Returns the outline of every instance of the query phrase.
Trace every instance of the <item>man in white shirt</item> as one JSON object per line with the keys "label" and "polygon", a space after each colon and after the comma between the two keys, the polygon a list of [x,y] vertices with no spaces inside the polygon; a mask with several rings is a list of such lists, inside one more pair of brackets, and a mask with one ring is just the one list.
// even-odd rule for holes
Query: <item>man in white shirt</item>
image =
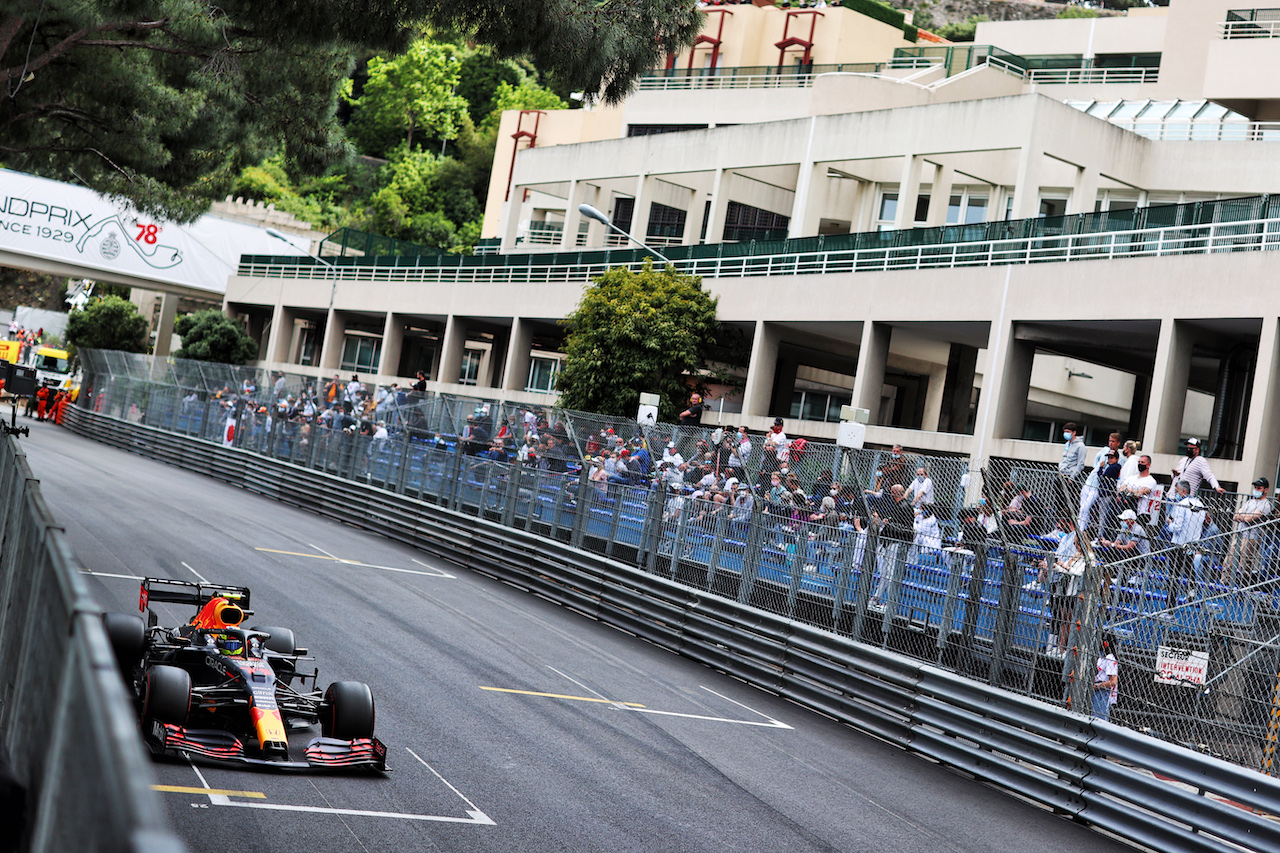
{"label": "man in white shirt", "polygon": [[1259,477],[1253,482],[1250,496],[1233,516],[1235,531],[1228,554],[1223,564],[1222,583],[1247,585],[1257,568],[1257,559],[1260,549],[1262,532],[1257,527],[1271,516],[1271,504],[1265,495],[1270,484],[1266,477]]}
{"label": "man in white shirt", "polygon": [[1169,606],[1176,605],[1174,583],[1179,579],[1190,580],[1194,575],[1194,555],[1189,546],[1200,540],[1205,520],[1204,505],[1191,494],[1189,484],[1183,479],[1174,484],[1172,497],[1173,503],[1169,513],[1168,529],[1172,543],[1177,547],[1170,553],[1170,563],[1172,567],[1169,578],[1170,589],[1169,596]]}
{"label": "man in white shirt", "polygon": [[934,502],[934,488],[933,481],[929,478],[925,467],[919,467],[916,471],[916,477],[908,487],[908,496],[912,505],[916,507],[932,506]]}
{"label": "man in white shirt", "polygon": [[1151,459],[1149,455],[1141,454],[1138,458],[1135,474],[1126,480],[1122,478],[1117,491],[1119,495],[1126,495],[1137,499],[1136,513],[1140,516],[1145,514],[1147,518],[1139,520],[1144,524],[1149,524],[1158,511],[1160,502],[1159,485],[1150,472]]}
{"label": "man in white shirt", "polygon": [[664,462],[668,463],[673,467],[677,467],[685,462],[684,457],[678,451],[675,442],[668,442],[665,449],[664,454],[660,462]]}
{"label": "man in white shirt", "polygon": [[1091,521],[1092,509],[1099,496],[1099,471],[1106,463],[1109,451],[1118,450],[1121,442],[1121,435],[1117,432],[1112,432],[1109,437],[1107,446],[1100,449],[1095,455],[1092,469],[1081,492],[1081,500],[1077,523],[1077,527],[1082,531],[1088,529]]}

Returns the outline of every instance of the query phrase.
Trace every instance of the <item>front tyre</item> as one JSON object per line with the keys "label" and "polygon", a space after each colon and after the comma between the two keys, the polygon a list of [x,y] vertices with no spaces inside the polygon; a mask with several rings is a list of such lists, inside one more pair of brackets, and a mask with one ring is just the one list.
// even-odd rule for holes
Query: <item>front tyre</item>
{"label": "front tyre", "polygon": [[192,696],[190,675],[187,671],[177,667],[165,665],[155,665],[146,672],[145,689],[142,718],[175,725],[184,725],[188,717]]}
{"label": "front tyre", "polygon": [[331,683],[325,693],[319,716],[323,736],[346,740],[373,737],[375,718],[375,703],[370,689],[365,683],[350,681]]}

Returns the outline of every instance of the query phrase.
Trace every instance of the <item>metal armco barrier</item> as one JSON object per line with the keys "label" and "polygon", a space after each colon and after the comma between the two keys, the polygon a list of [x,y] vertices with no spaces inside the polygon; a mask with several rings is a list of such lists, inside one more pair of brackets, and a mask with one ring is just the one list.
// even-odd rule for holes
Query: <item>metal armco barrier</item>
{"label": "metal armco barrier", "polygon": [[872,647],[546,538],[378,488],[271,459],[73,408],[66,413],[70,428],[95,439],[212,476],[254,492],[396,539],[533,593],[765,689],[916,753],[1142,846],[1164,851],[1280,850],[1280,781],[1241,767],[969,679],[889,651]]}
{"label": "metal armco barrier", "polygon": [[171,832],[157,796],[150,787],[154,777],[137,732],[136,717],[94,603],[80,575],[80,565],[44,501],[17,439],[5,436],[0,447],[0,492],[4,497],[0,518],[0,737],[0,764],[21,790],[0,800],[0,814],[6,816],[0,850],[58,853],[93,850],[108,853],[182,853],[186,847]]}

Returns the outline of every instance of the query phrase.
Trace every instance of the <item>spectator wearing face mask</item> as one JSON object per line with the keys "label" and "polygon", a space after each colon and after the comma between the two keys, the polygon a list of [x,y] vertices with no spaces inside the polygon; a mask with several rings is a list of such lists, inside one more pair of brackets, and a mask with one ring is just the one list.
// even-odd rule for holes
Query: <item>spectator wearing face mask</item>
{"label": "spectator wearing face mask", "polygon": [[873,491],[879,491],[890,488],[894,485],[901,485],[905,489],[911,478],[907,460],[900,444],[895,444],[892,448],[889,458],[885,460],[878,471]]}
{"label": "spectator wearing face mask", "polygon": [[1260,549],[1262,533],[1257,526],[1269,518],[1271,513],[1271,504],[1265,495],[1270,483],[1267,478],[1259,476],[1253,483],[1250,496],[1233,516],[1235,527],[1228,555],[1223,564],[1222,583],[1246,585],[1257,568],[1257,560]]}
{"label": "spectator wearing face mask", "polygon": [[916,476],[907,489],[909,498],[913,506],[917,508],[932,507],[935,501],[934,496],[934,485],[932,480],[928,475],[927,467],[921,466],[916,469]]}
{"label": "spectator wearing face mask", "polygon": [[1135,474],[1127,479],[1122,479],[1117,490],[1117,495],[1137,504],[1133,508],[1138,516],[1138,520],[1144,525],[1149,524],[1154,514],[1159,510],[1159,485],[1150,472],[1151,458],[1146,453],[1138,456]]}

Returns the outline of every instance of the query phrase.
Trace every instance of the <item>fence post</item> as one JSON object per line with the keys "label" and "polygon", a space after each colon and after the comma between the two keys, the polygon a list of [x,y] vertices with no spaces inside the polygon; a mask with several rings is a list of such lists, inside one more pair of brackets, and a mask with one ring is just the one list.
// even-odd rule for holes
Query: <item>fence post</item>
{"label": "fence post", "polygon": [[643,558],[646,569],[649,573],[656,573],[658,549],[662,536],[662,519],[665,500],[663,490],[655,488],[649,494],[649,499],[646,507],[645,528],[641,535],[641,548],[648,547],[647,553],[642,552],[639,556]]}
{"label": "fence post", "polygon": [[515,528],[515,516],[521,482],[523,465],[518,460],[512,463],[507,482],[507,490],[501,522],[504,527]]}
{"label": "fence post", "polygon": [[879,526],[873,521],[868,528],[861,573],[855,599],[854,620],[850,636],[856,641],[861,641],[873,582],[878,566],[879,536]]}
{"label": "fence post", "polygon": [[738,603],[749,604],[754,588],[755,581],[758,575],[758,568],[763,546],[764,526],[764,514],[760,501],[753,501],[752,517],[750,521],[746,547],[743,557],[743,566],[738,595]]}
{"label": "fence post", "polygon": [[445,486],[445,490],[448,508],[457,511],[460,505],[460,486],[463,455],[461,441],[455,441],[454,450],[449,466],[449,478]]}
{"label": "fence post", "polygon": [[[621,518],[621,512],[624,501],[625,486],[621,484],[606,484],[606,494],[613,493],[614,504],[610,522],[608,542],[605,549],[606,556],[613,556]],[[639,547],[643,549],[644,542],[643,534]],[[646,520],[648,515],[646,503]]]}
{"label": "fence post", "polygon": [[1003,558],[1004,566],[1001,579],[1000,597],[995,622],[991,668],[989,681],[993,686],[1002,687],[1005,661],[1016,617],[1017,600],[1021,593],[1022,586],[1018,572],[1017,555],[1006,545]]}
{"label": "fence post", "polygon": [[724,512],[717,517],[716,527],[713,537],[712,547],[708,562],[706,585],[708,591],[714,590],[714,582],[723,545],[727,535],[729,515],[731,504],[726,502]]}
{"label": "fence post", "polygon": [[581,547],[587,522],[590,517],[590,508],[594,499],[593,490],[589,478],[589,468],[587,464],[582,464],[580,471],[576,501],[574,523],[571,531],[570,544],[574,547]]}

